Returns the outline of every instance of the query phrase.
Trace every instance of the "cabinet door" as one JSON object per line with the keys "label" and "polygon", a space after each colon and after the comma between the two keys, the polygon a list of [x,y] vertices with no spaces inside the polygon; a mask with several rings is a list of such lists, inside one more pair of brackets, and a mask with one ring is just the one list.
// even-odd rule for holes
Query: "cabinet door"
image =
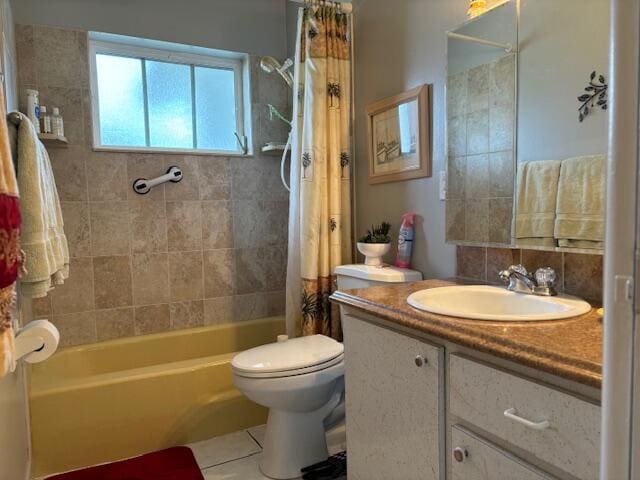
{"label": "cabinet door", "polygon": [[439,392],[442,380],[439,369],[443,362],[443,350],[418,340],[346,315],[343,320],[345,351],[346,416],[348,463],[348,476],[350,480],[438,480],[443,475],[439,447],[441,439],[442,402]]}
{"label": "cabinet door", "polygon": [[452,449],[451,480],[550,480],[554,477],[549,476],[484,440],[457,426],[453,426],[451,441]]}

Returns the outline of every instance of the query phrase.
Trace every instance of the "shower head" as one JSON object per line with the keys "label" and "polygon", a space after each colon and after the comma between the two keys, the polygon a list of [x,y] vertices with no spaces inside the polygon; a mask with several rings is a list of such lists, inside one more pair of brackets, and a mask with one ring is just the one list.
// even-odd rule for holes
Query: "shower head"
{"label": "shower head", "polygon": [[277,60],[273,57],[269,56],[263,56],[260,61],[260,65],[263,71],[270,73],[276,72],[282,77],[289,87],[293,87],[293,77],[289,71],[286,71],[294,64],[289,58],[282,64]]}

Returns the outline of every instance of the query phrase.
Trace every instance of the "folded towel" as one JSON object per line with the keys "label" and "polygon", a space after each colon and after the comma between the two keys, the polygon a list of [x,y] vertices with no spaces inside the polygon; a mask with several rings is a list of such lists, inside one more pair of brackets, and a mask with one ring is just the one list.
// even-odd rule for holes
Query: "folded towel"
{"label": "folded towel", "polygon": [[21,293],[30,298],[41,297],[56,285],[62,284],[68,276],[69,257],[67,241],[63,229],[63,220],[57,191],[50,161],[46,149],[39,140],[34,127],[28,118],[22,114],[18,134],[18,184],[21,195],[22,219],[22,230],[21,241],[25,256],[26,272],[21,279]]}
{"label": "folded towel", "polygon": [[561,162],[557,160],[524,162],[518,167],[517,184],[517,201],[515,221],[515,243],[519,246],[538,246],[555,247],[555,241],[553,236],[556,211],[557,189]]}
{"label": "folded towel", "polygon": [[603,249],[604,232],[606,155],[593,155],[567,159],[562,162],[559,181],[554,235],[560,247],[565,247],[599,249]]}
{"label": "folded towel", "polygon": [[15,283],[18,275],[20,259],[20,226],[21,218],[17,184],[11,152],[6,118],[4,92],[0,84],[0,378],[15,368],[15,361],[13,323],[13,318],[15,302]]}

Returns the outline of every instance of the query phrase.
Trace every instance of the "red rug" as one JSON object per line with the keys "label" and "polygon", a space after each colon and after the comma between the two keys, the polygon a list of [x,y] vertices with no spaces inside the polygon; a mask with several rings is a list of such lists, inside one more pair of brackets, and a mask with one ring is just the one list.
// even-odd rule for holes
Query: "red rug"
{"label": "red rug", "polygon": [[175,447],[164,450],[117,462],[88,468],[50,477],[46,480],[205,480],[189,447]]}

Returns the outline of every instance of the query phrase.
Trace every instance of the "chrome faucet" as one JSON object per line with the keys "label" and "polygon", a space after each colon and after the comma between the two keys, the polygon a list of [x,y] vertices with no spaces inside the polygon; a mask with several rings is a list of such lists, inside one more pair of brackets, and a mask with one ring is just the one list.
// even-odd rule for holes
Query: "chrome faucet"
{"label": "chrome faucet", "polygon": [[552,268],[546,267],[537,269],[534,275],[529,274],[524,266],[520,265],[513,265],[499,273],[499,277],[504,283],[508,284],[507,290],[515,292],[543,296],[554,296],[558,294],[555,288],[556,273]]}

